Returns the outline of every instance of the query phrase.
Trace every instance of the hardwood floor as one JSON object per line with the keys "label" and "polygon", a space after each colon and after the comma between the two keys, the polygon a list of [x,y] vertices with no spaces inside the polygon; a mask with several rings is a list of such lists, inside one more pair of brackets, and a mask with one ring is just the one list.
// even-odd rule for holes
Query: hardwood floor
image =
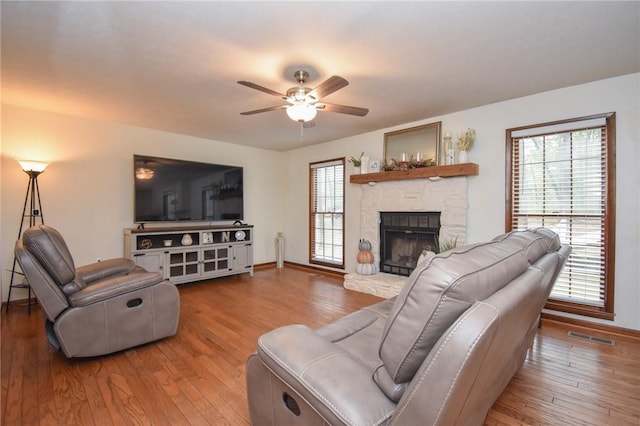
{"label": "hardwood floor", "polygon": [[[13,305],[8,313],[1,313],[1,424],[32,425],[248,425],[249,421],[246,396],[245,361],[254,350],[258,335],[279,326],[295,323],[318,327],[380,299],[373,296],[342,289],[341,278],[291,268],[257,270],[253,278],[245,275],[181,286],[181,319],[176,336],[109,356],[82,360],[68,360],[49,346],[44,335],[43,314],[37,306],[29,317],[26,307]],[[486,419],[486,425],[640,425],[640,342],[626,337],[612,336],[545,321],[521,370],[513,379]],[[569,330],[616,339],[613,346],[568,336]]]}

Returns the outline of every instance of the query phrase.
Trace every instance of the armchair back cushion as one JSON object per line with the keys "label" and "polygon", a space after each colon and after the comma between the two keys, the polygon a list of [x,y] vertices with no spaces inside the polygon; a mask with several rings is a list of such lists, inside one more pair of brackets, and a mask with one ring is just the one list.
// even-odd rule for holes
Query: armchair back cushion
{"label": "armchair back cushion", "polygon": [[62,290],[64,294],[68,296],[86,287],[85,283],[80,277],[76,277],[76,272],[74,263],[72,257],[64,240],[58,231],[53,228],[47,226],[32,227],[29,232],[25,232],[23,239],[24,248],[33,255],[51,278]]}

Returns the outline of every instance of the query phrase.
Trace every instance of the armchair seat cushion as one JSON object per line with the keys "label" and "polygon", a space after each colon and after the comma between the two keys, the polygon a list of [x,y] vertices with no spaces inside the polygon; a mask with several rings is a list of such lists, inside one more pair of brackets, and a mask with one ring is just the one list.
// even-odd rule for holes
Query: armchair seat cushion
{"label": "armchair seat cushion", "polygon": [[92,284],[69,296],[69,302],[72,307],[80,307],[85,306],[137,290],[154,285],[163,280],[159,272],[149,272],[145,271],[136,274],[111,277]]}
{"label": "armchair seat cushion", "polygon": [[123,275],[128,274],[134,271],[136,267],[134,262],[130,259],[124,258],[114,258],[83,266],[76,268],[76,274],[82,278],[84,282],[88,284],[94,281],[117,275]]}

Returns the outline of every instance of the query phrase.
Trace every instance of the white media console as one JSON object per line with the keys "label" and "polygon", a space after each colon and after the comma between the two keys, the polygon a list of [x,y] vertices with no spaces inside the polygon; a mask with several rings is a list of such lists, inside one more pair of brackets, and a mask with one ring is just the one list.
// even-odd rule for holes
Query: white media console
{"label": "white media console", "polygon": [[176,284],[235,274],[248,273],[253,277],[253,254],[252,249],[253,225],[227,226],[173,227],[169,228],[125,229],[125,256],[132,259],[136,264],[150,271],[160,271],[164,277]]}

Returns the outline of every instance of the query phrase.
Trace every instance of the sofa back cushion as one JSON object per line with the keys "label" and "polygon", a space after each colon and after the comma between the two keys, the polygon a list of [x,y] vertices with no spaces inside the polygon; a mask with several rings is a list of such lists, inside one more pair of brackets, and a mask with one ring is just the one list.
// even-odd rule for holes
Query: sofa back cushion
{"label": "sofa back cushion", "polygon": [[487,243],[469,245],[439,254],[420,265],[412,274],[398,296],[385,326],[380,346],[380,357],[384,365],[375,372],[374,378],[383,391],[396,402],[403,392],[404,384],[410,381],[440,336],[466,310],[475,302],[487,298],[524,272],[531,263],[548,251],[548,239],[531,231],[521,231],[507,234]]}
{"label": "sofa back cushion", "polygon": [[523,248],[526,252],[530,264],[534,263],[544,254],[548,252],[554,252],[560,249],[561,245],[559,238],[553,231],[545,228],[537,228],[524,231],[512,231],[495,237],[492,241],[498,241],[510,244],[514,244],[519,247]]}

